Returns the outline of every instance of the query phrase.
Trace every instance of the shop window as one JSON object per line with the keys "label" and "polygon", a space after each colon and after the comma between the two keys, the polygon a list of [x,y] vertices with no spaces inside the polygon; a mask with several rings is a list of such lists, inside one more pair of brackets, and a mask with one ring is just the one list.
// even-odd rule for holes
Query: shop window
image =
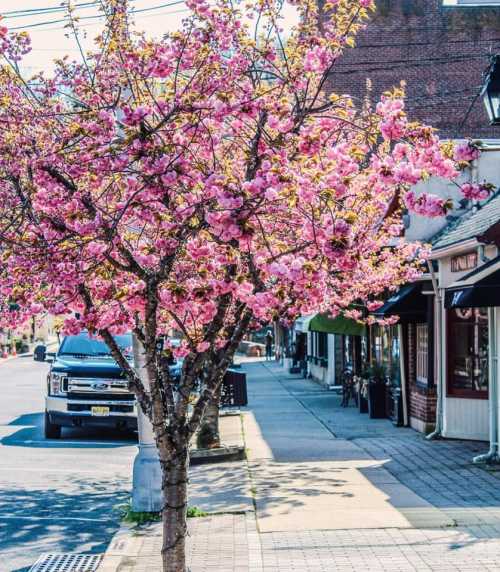
{"label": "shop window", "polygon": [[348,369],[351,371],[353,370],[354,362],[354,345],[352,336],[344,336],[344,355],[343,357],[344,369]]}
{"label": "shop window", "polygon": [[321,332],[316,333],[317,337],[317,357],[323,359],[328,359],[328,334]]}
{"label": "shop window", "polygon": [[372,339],[373,357],[375,362],[383,366],[388,376],[390,377],[393,384],[399,385],[400,381],[400,362],[399,364],[400,354],[399,339],[397,326],[384,326],[376,325],[372,327]]}
{"label": "shop window", "polygon": [[428,384],[428,325],[424,323],[416,325],[416,378],[419,383]]}
{"label": "shop window", "polygon": [[487,398],[488,394],[488,319],[487,310],[482,308],[464,308],[448,310],[448,329],[447,333],[448,353],[448,395],[457,397]]}
{"label": "shop window", "polygon": [[477,250],[469,253],[452,257],[451,260],[451,272],[461,272],[473,269],[477,267],[477,260],[478,262],[477,254]]}

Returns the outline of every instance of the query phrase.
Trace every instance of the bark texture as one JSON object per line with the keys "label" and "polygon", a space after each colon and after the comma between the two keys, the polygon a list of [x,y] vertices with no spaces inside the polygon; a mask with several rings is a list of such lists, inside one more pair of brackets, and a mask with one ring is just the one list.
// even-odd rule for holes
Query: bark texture
{"label": "bark texture", "polygon": [[162,518],[163,524],[163,539],[162,552],[163,572],[187,572],[186,561],[185,540],[187,532],[187,501],[188,471],[189,459],[187,447],[177,453],[167,462],[162,461],[163,479],[162,486],[165,502]]}
{"label": "bark texture", "polygon": [[205,411],[197,437],[197,444],[198,448],[203,448],[207,449],[216,448],[221,446],[219,427],[219,417],[221,394],[221,387],[219,387],[214,397],[206,407]]}

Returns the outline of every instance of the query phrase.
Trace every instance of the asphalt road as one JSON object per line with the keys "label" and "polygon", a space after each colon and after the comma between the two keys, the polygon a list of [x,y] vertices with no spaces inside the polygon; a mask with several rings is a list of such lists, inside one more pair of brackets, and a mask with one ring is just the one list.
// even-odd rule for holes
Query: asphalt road
{"label": "asphalt road", "polygon": [[112,432],[64,429],[62,441],[45,440],[43,436],[44,386],[48,365],[34,361],[26,357],[0,363],[0,572],[26,572],[42,553],[86,552],[102,553],[118,526],[119,516],[116,507],[127,501],[131,487],[131,469],[136,447],[131,435]]}

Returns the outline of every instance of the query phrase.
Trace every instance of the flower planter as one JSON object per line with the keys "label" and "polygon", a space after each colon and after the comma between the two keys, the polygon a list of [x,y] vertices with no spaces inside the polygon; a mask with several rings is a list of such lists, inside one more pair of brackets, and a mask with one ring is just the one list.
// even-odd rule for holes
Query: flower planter
{"label": "flower planter", "polygon": [[386,418],[386,386],[384,383],[376,382],[370,382],[368,386],[368,401],[369,417],[373,419]]}

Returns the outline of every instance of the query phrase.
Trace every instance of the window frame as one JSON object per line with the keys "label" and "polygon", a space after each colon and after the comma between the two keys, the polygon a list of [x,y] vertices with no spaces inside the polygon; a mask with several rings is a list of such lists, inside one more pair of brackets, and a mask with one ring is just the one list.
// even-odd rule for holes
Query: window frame
{"label": "window frame", "polygon": [[321,360],[328,360],[328,334],[323,332],[316,332],[317,338],[317,349],[316,356]]}
{"label": "window frame", "polygon": [[[455,309],[446,310],[446,372],[447,376],[446,383],[446,396],[451,398],[466,399],[472,399],[485,400],[489,399],[489,387],[490,373],[488,370],[488,385],[486,390],[477,391],[472,389],[466,389],[453,387],[452,382],[453,373],[452,372],[452,365],[451,354],[452,348],[450,342],[450,332],[452,328],[452,313]],[[488,353],[490,352],[489,345],[490,340],[488,338]],[[489,315],[488,317],[488,328],[489,326]],[[474,311],[477,308],[470,308]],[[468,310],[468,308],[464,308],[463,310]]]}
{"label": "window frame", "polygon": [[[429,384],[429,328],[427,322],[419,322],[415,324],[415,379],[418,384],[423,385],[427,387]],[[422,349],[420,344],[425,338],[425,350]],[[425,371],[425,376],[418,374],[422,372],[421,367]]]}

